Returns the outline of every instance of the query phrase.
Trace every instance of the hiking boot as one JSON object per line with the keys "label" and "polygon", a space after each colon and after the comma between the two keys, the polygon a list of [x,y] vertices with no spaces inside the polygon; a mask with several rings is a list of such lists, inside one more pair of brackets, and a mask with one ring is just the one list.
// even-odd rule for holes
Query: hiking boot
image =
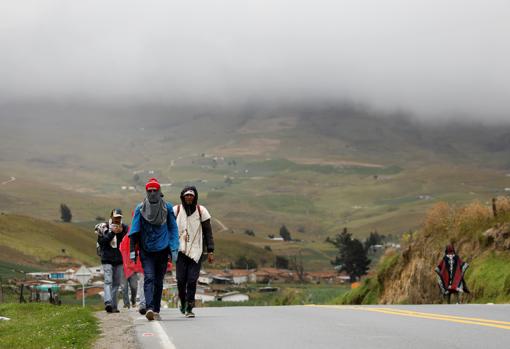
{"label": "hiking boot", "polygon": [[107,303],[105,306],[105,311],[108,313],[112,313],[113,309],[112,305]]}
{"label": "hiking boot", "polygon": [[149,321],[153,321],[155,317],[155,314],[153,310],[152,309],[148,309],[145,315],[146,317]]}
{"label": "hiking boot", "polygon": [[181,303],[180,308],[179,308],[181,313],[184,315],[185,315],[186,311],[187,304],[186,303],[182,304],[184,303]]}
{"label": "hiking boot", "polygon": [[130,308],[129,304],[125,304],[124,303],[123,308],[125,308],[129,309]]}
{"label": "hiking boot", "polygon": [[145,315],[147,311],[144,307],[140,308],[139,307],[139,312],[141,315]]}
{"label": "hiking boot", "polygon": [[162,319],[159,313],[155,312],[154,313],[154,320],[158,321],[162,321]]}
{"label": "hiking boot", "polygon": [[120,311],[116,308],[111,311],[114,313],[120,313]]}

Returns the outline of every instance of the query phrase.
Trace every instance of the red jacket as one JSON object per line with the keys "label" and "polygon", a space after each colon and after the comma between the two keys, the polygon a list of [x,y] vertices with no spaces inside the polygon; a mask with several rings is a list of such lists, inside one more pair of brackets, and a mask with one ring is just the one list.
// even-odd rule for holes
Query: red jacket
{"label": "red jacket", "polygon": [[[137,258],[136,263],[133,263],[130,258],[130,237],[126,234],[122,241],[120,245],[120,251],[122,255],[123,264],[124,270],[124,276],[126,279],[132,276],[133,273],[137,272],[143,274],[143,268],[141,263],[140,258]],[[167,272],[171,271],[173,266],[171,260],[169,260],[167,266]],[[137,255],[139,256],[139,251],[137,251]]]}
{"label": "red jacket", "polygon": [[130,259],[130,237],[126,234],[122,241],[120,245],[120,249],[122,256],[124,271],[124,276],[126,279],[132,276],[134,272],[143,273],[143,269],[139,257],[135,264]]}

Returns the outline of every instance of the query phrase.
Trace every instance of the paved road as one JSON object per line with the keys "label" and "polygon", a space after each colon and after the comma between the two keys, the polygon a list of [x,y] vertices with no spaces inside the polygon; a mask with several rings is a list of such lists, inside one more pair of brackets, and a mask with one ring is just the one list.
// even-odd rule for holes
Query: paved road
{"label": "paved road", "polygon": [[421,306],[312,306],[196,308],[197,317],[193,319],[186,319],[175,309],[165,309],[162,313],[163,320],[149,323],[144,317],[136,316],[135,329],[142,348],[255,348],[293,348],[375,348],[379,349],[392,348],[450,348],[510,348],[510,305],[425,305]]}

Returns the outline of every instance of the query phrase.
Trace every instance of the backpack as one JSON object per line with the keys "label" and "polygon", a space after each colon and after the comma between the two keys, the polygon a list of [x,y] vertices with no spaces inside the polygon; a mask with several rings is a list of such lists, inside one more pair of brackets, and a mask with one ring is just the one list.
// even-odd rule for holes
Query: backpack
{"label": "backpack", "polygon": [[[98,237],[104,234],[106,230],[107,232],[109,228],[109,227],[108,223],[104,222],[103,223],[99,223],[95,225],[94,231]],[[96,254],[101,257],[101,249],[100,245],[98,241],[96,241]]]}

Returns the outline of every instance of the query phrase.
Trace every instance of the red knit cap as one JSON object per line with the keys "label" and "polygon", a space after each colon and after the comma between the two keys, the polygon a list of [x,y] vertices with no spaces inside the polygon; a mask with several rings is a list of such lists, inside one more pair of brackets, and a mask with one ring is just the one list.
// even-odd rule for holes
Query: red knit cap
{"label": "red knit cap", "polygon": [[148,182],[146,184],[146,190],[153,189],[158,190],[160,189],[160,185],[157,179],[155,178],[150,178]]}

